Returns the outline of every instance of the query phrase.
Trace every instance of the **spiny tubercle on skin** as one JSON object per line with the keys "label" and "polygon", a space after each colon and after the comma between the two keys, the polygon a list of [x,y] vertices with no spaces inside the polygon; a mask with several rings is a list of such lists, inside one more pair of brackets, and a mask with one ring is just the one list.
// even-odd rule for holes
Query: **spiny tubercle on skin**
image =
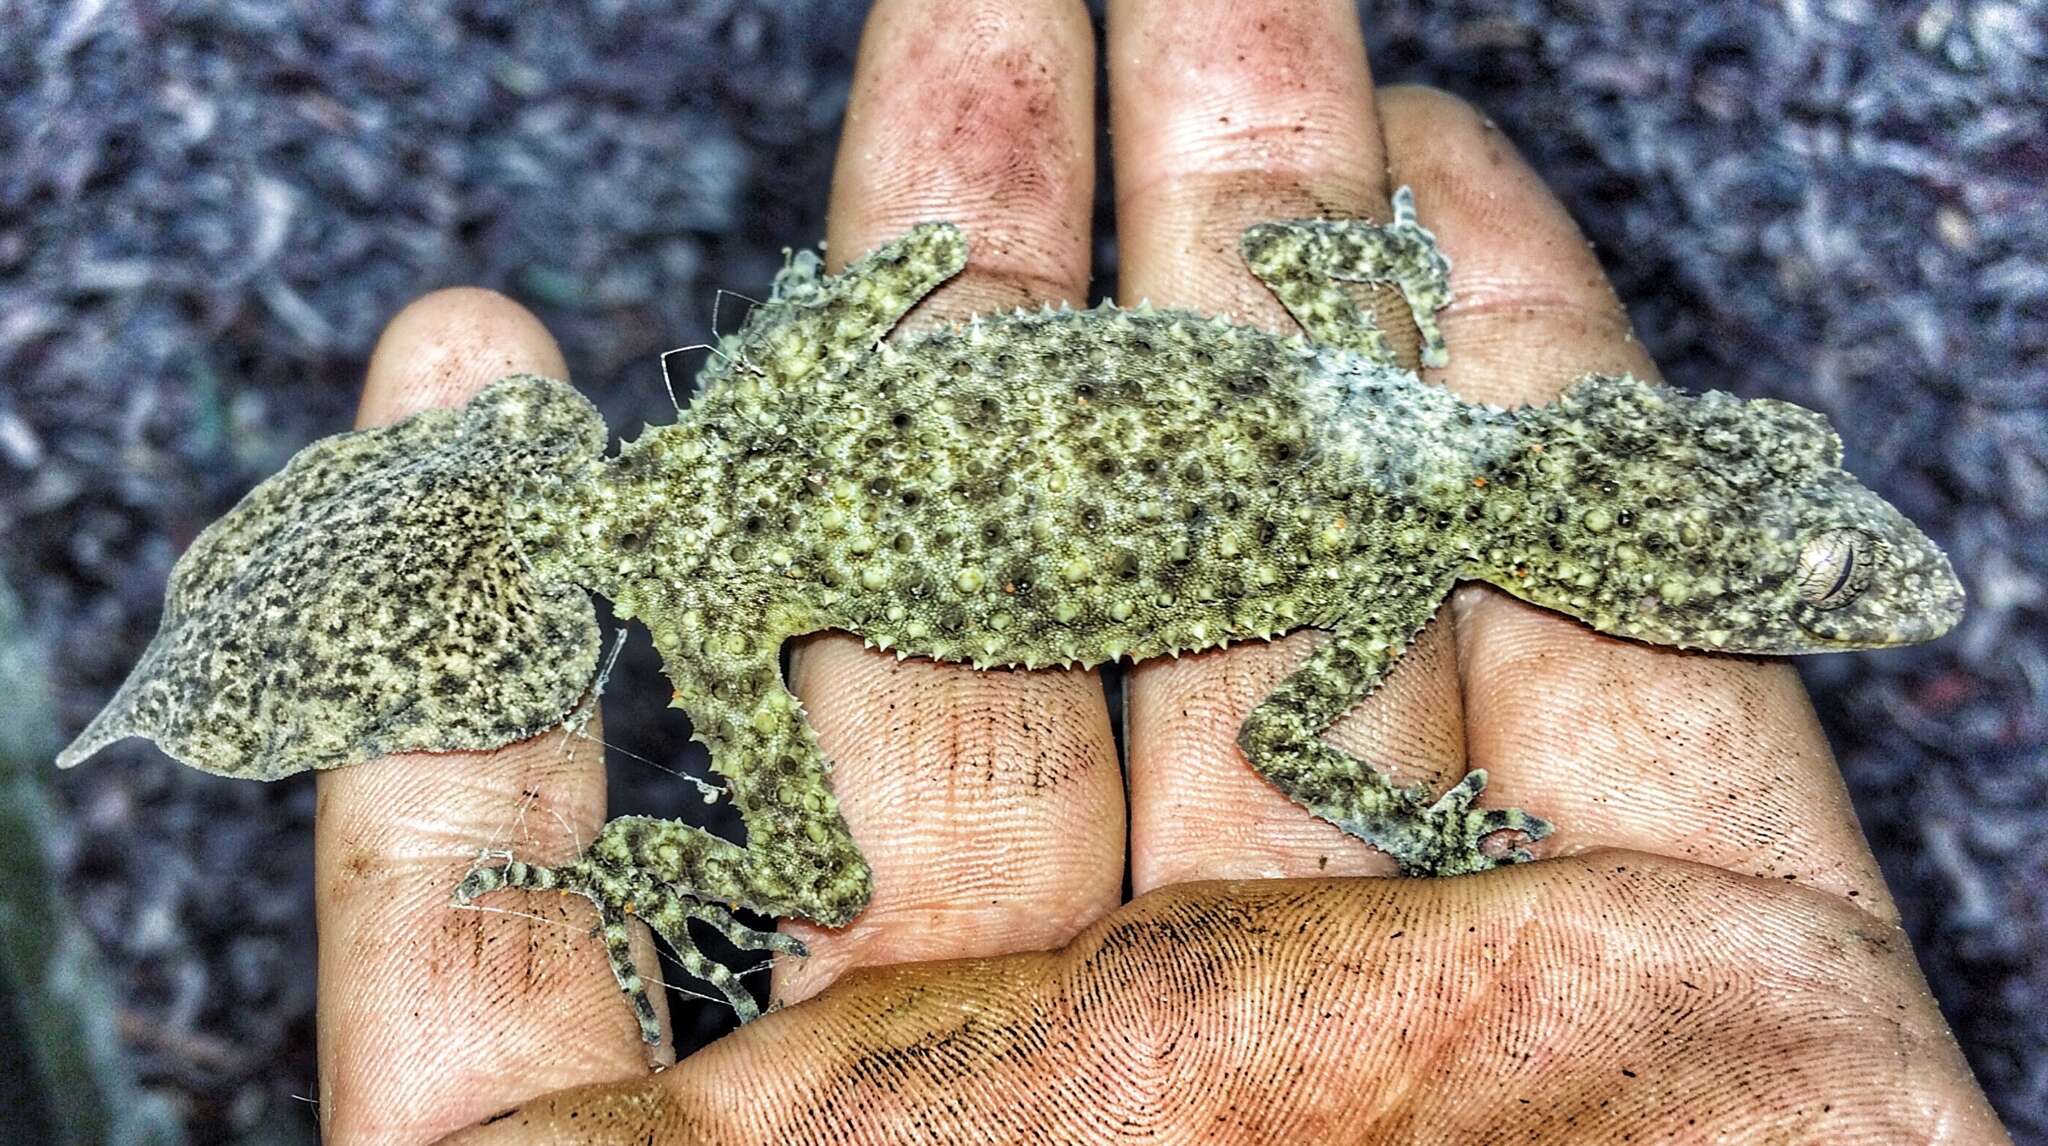
{"label": "spiny tubercle on skin", "polygon": [[1960,613],[1960,589],[1939,550],[1841,467],[1840,443],[1818,415],[1783,403],[1680,393],[1625,377],[1586,377],[1553,405],[1508,412],[1465,402],[1403,370],[1345,286],[1390,281],[1409,299],[1427,362],[1444,358],[1434,314],[1449,300],[1448,266],[1403,191],[1388,225],[1330,221],[1260,224],[1244,236],[1245,259],[1305,328],[1290,338],[1196,314],[1111,308],[1011,313],[887,340],[899,317],[966,262],[965,239],[948,224],[923,225],[833,277],[807,252],[792,256],[768,301],[719,349],[690,408],[605,457],[597,412],[565,384],[525,375],[500,381],[466,406],[316,443],[198,540],[175,574],[162,631],[116,699],[59,760],[70,765],[120,735],[148,735],[185,761],[222,773],[270,777],[396,751],[496,747],[552,726],[582,700],[597,653],[588,589],[644,624],[747,829],[744,847],[677,822],[619,818],[571,864],[479,866],[457,889],[462,902],[505,886],[577,891],[597,903],[612,964],[650,1039],[659,1036],[622,932],[627,910],[645,919],[745,1015],[755,1006],[729,970],[702,957],[686,927],[696,919],[745,947],[794,951],[790,941],[738,925],[722,904],[843,924],[868,901],[870,876],[827,782],[827,765],[777,669],[783,641],[819,629],[846,629],[899,654],[1026,668],[1157,656],[1315,626],[1331,636],[1252,713],[1238,735],[1251,766],[1313,812],[1392,854],[1409,875],[1467,874],[1529,855],[1481,845],[1506,829],[1540,841],[1551,826],[1524,811],[1474,807],[1486,777],[1477,771],[1442,795],[1405,787],[1320,740],[1321,731],[1379,685],[1454,582],[1475,578],[1619,636],[1683,647],[1779,654],[1881,646],[1938,636]]}

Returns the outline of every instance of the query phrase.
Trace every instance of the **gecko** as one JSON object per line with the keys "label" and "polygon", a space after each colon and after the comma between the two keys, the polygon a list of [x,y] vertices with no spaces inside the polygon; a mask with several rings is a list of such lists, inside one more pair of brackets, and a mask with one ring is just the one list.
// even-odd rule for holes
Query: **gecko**
{"label": "gecko", "polygon": [[1553,825],[1520,809],[1480,807],[1487,774],[1475,769],[1443,793],[1400,785],[1320,734],[1379,686],[1455,584],[1476,580],[1620,638],[1710,652],[1781,655],[1891,646],[1935,638],[1959,620],[1964,592],[1944,554],[1902,514],[1842,468],[1842,443],[1820,414],[1780,401],[1681,391],[1620,374],[1583,376],[1551,404],[1508,410],[1465,401],[1406,368],[1349,288],[1368,283],[1401,291],[1430,367],[1447,361],[1436,315],[1451,301],[1449,262],[1401,188],[1390,221],[1261,222],[1242,234],[1240,254],[1300,326],[1286,335],[1186,311],[1113,305],[1012,312],[891,336],[901,317],[966,264],[967,238],[950,223],[923,224],[831,275],[813,251],[789,254],[768,299],[718,345],[687,408],[609,453],[602,417],[567,383],[527,374],[499,380],[464,405],[314,442],[199,536],[171,573],[162,627],[114,698],[57,760],[66,767],[131,734],[215,774],[269,779],[403,752],[493,748],[558,727],[589,701],[600,645],[591,594],[643,624],[745,830],[740,842],[676,821],[623,815],[565,864],[482,858],[451,892],[459,905],[508,888],[588,896],[611,967],[650,1044],[661,1036],[626,929],[636,915],[745,1019],[758,1008],[733,971],[700,952],[688,924],[703,924],[744,950],[803,954],[796,939],[741,923],[734,908],[843,926],[869,902],[872,876],[832,794],[828,764],[778,664],[785,641],[821,630],[848,630],[885,651],[987,667],[1101,666],[1315,629],[1328,635],[1245,719],[1236,739],[1249,766],[1309,811],[1392,856],[1405,876],[1460,876],[1526,860]]}

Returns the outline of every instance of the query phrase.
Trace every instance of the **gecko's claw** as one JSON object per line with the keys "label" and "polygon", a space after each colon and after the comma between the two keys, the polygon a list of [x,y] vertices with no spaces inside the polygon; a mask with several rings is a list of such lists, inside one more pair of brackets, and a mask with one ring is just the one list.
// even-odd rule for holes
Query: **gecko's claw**
{"label": "gecko's claw", "polygon": [[1474,769],[1428,807],[1417,813],[1411,847],[1396,852],[1403,875],[1440,876],[1471,874],[1534,859],[1528,847],[1516,847],[1498,855],[1488,854],[1480,845],[1495,832],[1519,831],[1531,844],[1552,834],[1553,825],[1520,809],[1482,809],[1471,807],[1485,788],[1488,777],[1484,769]]}
{"label": "gecko's claw", "polygon": [[590,867],[581,860],[557,869],[515,860],[473,867],[456,888],[452,899],[458,906],[471,906],[477,898],[501,889],[551,890],[582,895],[597,905],[599,919],[591,934],[603,941],[617,983],[631,1003],[644,1040],[652,1045],[660,1042],[660,1031],[647,991],[648,978],[638,972],[625,923],[628,916],[639,916],[670,949],[684,970],[714,987],[743,1023],[760,1015],[759,1005],[734,971],[703,954],[687,927],[691,920],[701,921],[738,949],[801,957],[807,954],[806,945],[792,936],[756,929],[740,922],[728,908],[661,884],[637,871],[618,871],[609,878],[593,878]]}

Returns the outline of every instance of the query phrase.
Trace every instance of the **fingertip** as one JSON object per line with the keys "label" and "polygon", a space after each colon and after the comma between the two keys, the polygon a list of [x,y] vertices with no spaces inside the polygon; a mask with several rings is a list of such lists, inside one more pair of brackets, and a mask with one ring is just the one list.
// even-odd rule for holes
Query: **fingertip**
{"label": "fingertip", "polygon": [[[1247,4],[1231,0],[1184,0],[1171,4],[1119,0],[1109,6],[1107,29],[1119,242],[1119,294],[1206,311],[1281,330],[1292,324],[1276,300],[1248,273],[1237,251],[1246,226],[1270,220],[1310,217],[1385,217],[1387,190],[1373,84],[1358,13],[1349,0],[1311,0],[1282,4]],[[1373,291],[1367,304],[1401,346],[1411,328],[1390,291]]]}
{"label": "fingertip", "polygon": [[359,426],[384,424],[425,409],[458,405],[491,382],[508,374],[533,373],[566,379],[568,368],[557,344],[537,317],[507,296],[486,288],[458,287],[432,291],[409,304],[388,323],[372,353],[358,416]]}
{"label": "fingertip", "polygon": [[971,238],[967,272],[949,282],[923,311],[960,315],[1058,299],[1084,299],[1091,251],[1088,221],[1094,186],[1093,39],[1085,7],[1067,0],[888,0],[875,6],[863,37],[832,187],[827,249],[833,269],[923,222],[947,219]]}
{"label": "fingertip", "polygon": [[[1429,86],[1411,83],[1387,86],[1379,91],[1379,107],[1395,180],[1413,187],[1424,205],[1426,226],[1447,200],[1467,213],[1483,215],[1481,204],[1491,204],[1493,216],[1544,214],[1545,225],[1571,225],[1560,204],[1498,125],[1480,109],[1457,95]],[[1498,242],[1509,237],[1486,230],[1466,236],[1467,243]]]}
{"label": "fingertip", "polygon": [[1379,85],[1377,90],[1383,114],[1389,114],[1406,120],[1416,116],[1437,115],[1441,116],[1462,115],[1484,120],[1483,114],[1462,97],[1427,84],[1405,81]]}

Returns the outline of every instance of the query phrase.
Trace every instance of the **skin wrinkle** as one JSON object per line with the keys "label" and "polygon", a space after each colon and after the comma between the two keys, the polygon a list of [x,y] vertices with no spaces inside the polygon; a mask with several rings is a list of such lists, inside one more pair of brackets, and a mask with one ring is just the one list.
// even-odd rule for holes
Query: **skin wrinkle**
{"label": "skin wrinkle", "polygon": [[[1174,718],[1162,723],[1156,706],[1133,706],[1133,745],[1142,744],[1162,758],[1185,762],[1173,787],[1158,786],[1158,773],[1133,769],[1133,804],[1157,809],[1168,822],[1200,813],[1197,795],[1242,777],[1244,768],[1233,739],[1247,712],[1325,638],[1313,632],[1292,635],[1266,646],[1255,644],[1211,651],[1146,668],[1169,693],[1215,674],[1216,688],[1185,695]],[[1276,788],[1262,784],[1245,793],[1245,804],[1207,827],[1201,843],[1159,852],[1134,871],[1134,881],[1145,888],[1195,878],[1275,877],[1287,874],[1290,855],[1312,855],[1316,875],[1392,874],[1392,861],[1329,824],[1300,816],[1298,807]],[[1340,719],[1324,738],[1363,759],[1372,759],[1400,783],[1423,781],[1439,789],[1464,772],[1454,696],[1440,701],[1414,694],[1438,685],[1445,677],[1431,672],[1430,656],[1448,652],[1448,647],[1419,641],[1400,661],[1380,695]],[[1387,713],[1403,703],[1452,714],[1448,720],[1416,728],[1388,721]]]}
{"label": "skin wrinkle", "polygon": [[[1533,617],[1498,634],[1464,656],[1470,671],[1495,679],[1546,682],[1539,688],[1474,693],[1474,728],[1493,731],[1473,745],[1473,763],[1507,772],[1512,761],[1539,759],[1588,781],[1567,806],[1554,809],[1589,840],[1647,848],[1739,870],[1778,876],[1781,864],[1759,861],[1771,855],[1856,857],[1834,863],[1798,862],[1789,871],[1843,894],[1855,887],[1857,905],[1889,919],[1895,912],[1862,842],[1828,752],[1814,734],[1811,715],[1788,667],[1777,663],[1731,661],[1694,655],[1659,655],[1652,674],[1638,667],[1644,650],[1617,640],[1589,641],[1576,627],[1549,617]],[[1677,811],[1702,805],[1725,810],[1694,831],[1672,830]],[[1633,793],[1623,805],[1602,809],[1584,797],[1611,792]],[[1705,758],[1713,765],[1669,778],[1670,762]],[[1505,612],[1519,606],[1487,602]]]}
{"label": "skin wrinkle", "polygon": [[1285,875],[1288,856],[1309,850],[1330,858],[1323,868],[1331,874],[1388,874],[1392,869],[1391,859],[1362,847],[1333,825],[1302,816],[1284,794],[1264,785],[1251,790],[1229,818],[1216,818],[1207,803],[1210,794],[1242,777],[1234,737],[1254,702],[1284,675],[1278,664],[1300,659],[1299,640],[1281,641],[1295,650],[1218,651],[1186,659],[1162,671],[1169,683],[1191,676],[1208,683],[1179,697],[1177,719],[1161,719],[1157,707],[1134,701],[1129,710],[1135,728],[1165,727],[1133,739],[1133,751],[1188,762],[1168,786],[1157,773],[1131,768],[1134,808],[1151,810],[1133,821],[1134,836],[1156,836],[1154,823],[1199,825],[1203,830],[1169,848],[1152,847],[1133,857],[1132,881],[1137,889],[1180,881],[1196,870],[1213,879]]}
{"label": "skin wrinkle", "polygon": [[1491,963],[1484,988],[1470,992],[1460,1005],[1454,1018],[1443,1023],[1440,1037],[1422,1053],[1405,1056],[1416,1065],[1405,1073],[1404,1084],[1384,1098],[1376,1098],[1375,1124],[1390,1121],[1407,1107],[1411,1099],[1420,1100],[1425,1094],[1424,1087],[1437,1076],[1436,1066],[1450,1055],[1458,1033],[1477,1026],[1472,1020],[1507,979],[1514,960],[1522,948],[1522,937],[1537,918],[1535,900],[1527,901],[1510,934],[1506,952]]}
{"label": "skin wrinkle", "polygon": [[[1508,871],[1482,883],[1261,883],[1179,888],[1145,897],[1056,954],[863,972],[814,1005],[772,1017],[654,1080],[552,1097],[458,1142],[513,1141],[573,1108],[583,1115],[576,1141],[963,1142],[1013,1138],[1017,1126],[1063,1141],[1124,1125],[1173,1141],[1401,1142],[1426,1130],[1480,1142],[1546,1127],[1580,1141],[1691,1139],[1685,1119],[1746,1141],[1885,1141],[1914,1121],[1895,1099],[1931,1073],[1960,1068],[1954,1049],[1896,1043],[1896,1023],[1833,1020],[1823,1039],[1785,1042],[1785,1071],[1728,1074],[1723,1052],[1759,1038],[1776,1042],[1803,1014],[1931,1015],[1924,991],[1844,991],[1841,976],[1866,985],[1909,958],[1891,929],[1842,963],[1836,941],[1878,926],[1834,897],[1796,888],[1766,888],[1731,920],[1728,894],[1743,878],[1647,856],[1610,853]],[[1205,1024],[1171,1033],[1121,1010],[1071,1005],[1088,999],[1141,1001],[1148,995],[1113,988],[1134,967],[1158,967],[1165,981],[1200,991],[1155,1012]],[[1898,1052],[1899,1087],[1831,1094],[1827,1068],[1799,1071],[1801,1045],[1824,1056]],[[1645,948],[1630,944],[1603,955],[1609,936],[1585,921],[1647,915],[1651,932],[1684,937],[1673,955],[1697,983],[1643,973]],[[1265,1044],[1228,1035],[1237,1006],[1207,997],[1212,988],[1238,1000],[1285,1000],[1306,989],[1313,1003],[1295,1009],[1296,1038]],[[761,1047],[830,1044],[843,1054],[757,1082],[753,1104],[717,1100]],[[1740,991],[1726,947],[1766,939],[1797,965],[1835,970],[1774,982],[1772,996]],[[1360,1066],[1321,1048],[1369,1045],[1396,1029],[1427,1029],[1438,1053],[1403,1056],[1393,1075],[1360,1076]],[[1500,1013],[1534,1015],[1522,1044],[1543,1051],[1531,1074],[1492,1075]],[[1613,1017],[1659,1014],[1664,1022],[1586,1023],[1575,996],[1544,985],[1574,979],[1583,963]],[[1467,968],[1490,947],[1483,969],[1416,992],[1401,967]],[[1516,1101],[1536,1077],[1569,1081],[1576,1098],[1535,1108]],[[1715,1048],[1654,1071],[1642,1054],[1650,1039]],[[1128,1072],[1157,1069],[1214,1080],[1209,1088],[1151,1089]],[[1328,1072],[1317,1088],[1267,1089],[1273,1079],[1297,1076],[1293,1062]],[[948,1080],[958,1106],[916,1105],[938,1080]],[[1518,885],[1516,923],[1503,927],[1501,885]],[[984,982],[971,1010],[950,983]],[[1295,966],[1298,988],[1257,969]],[[658,1115],[603,1125],[606,1110]],[[681,1117],[694,1118],[694,1138],[671,1137]],[[1825,1120],[1795,1114],[1825,1102],[1834,1110]],[[1306,937],[1320,957],[1294,963]],[[1127,1105],[1098,1108],[1114,1092]],[[1307,1096],[1342,1104],[1322,1111]],[[1253,1096],[1291,1093],[1284,1104]]]}

